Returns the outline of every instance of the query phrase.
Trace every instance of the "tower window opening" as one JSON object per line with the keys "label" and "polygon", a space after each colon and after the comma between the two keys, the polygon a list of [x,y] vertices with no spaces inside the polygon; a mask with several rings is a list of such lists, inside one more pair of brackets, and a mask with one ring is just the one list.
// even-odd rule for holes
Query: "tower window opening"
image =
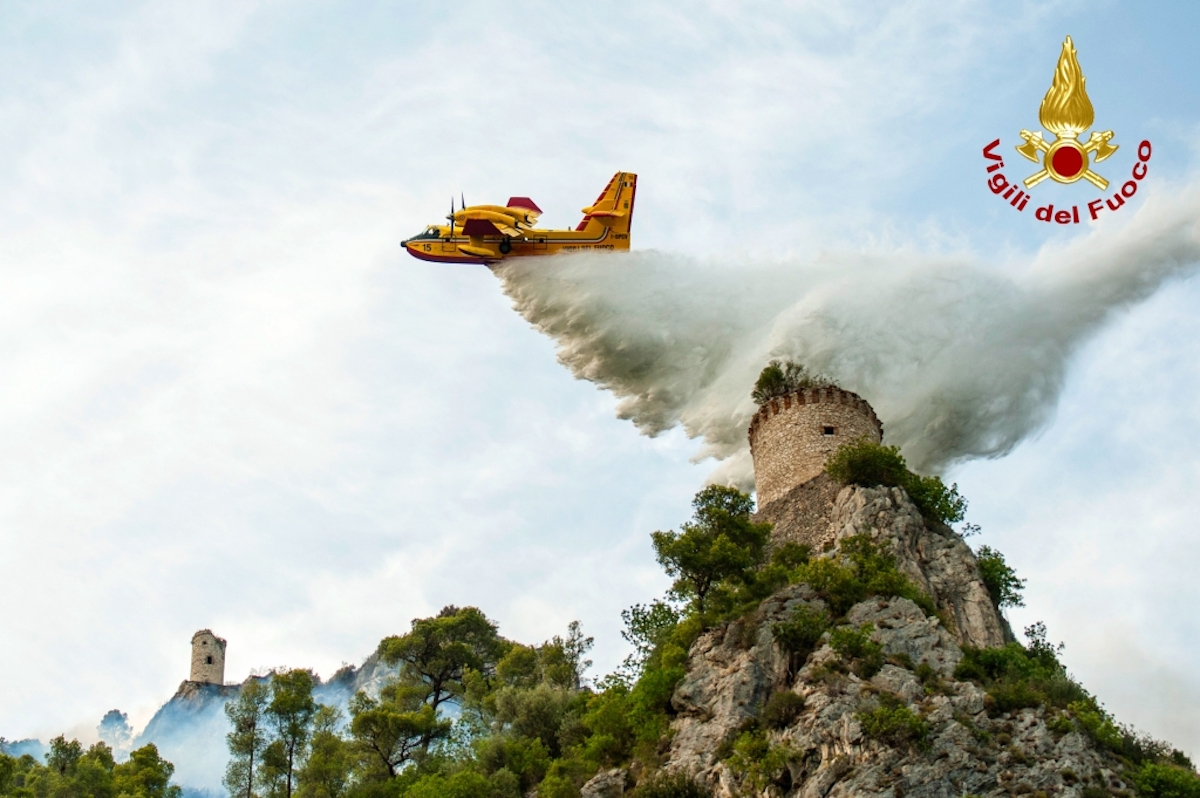
{"label": "tower window opening", "polygon": [[823,426],[823,434],[826,436],[834,436],[836,431],[834,426]]}
{"label": "tower window opening", "polygon": [[213,664],[213,658],[211,655],[206,657],[206,664],[210,664],[209,665]]}

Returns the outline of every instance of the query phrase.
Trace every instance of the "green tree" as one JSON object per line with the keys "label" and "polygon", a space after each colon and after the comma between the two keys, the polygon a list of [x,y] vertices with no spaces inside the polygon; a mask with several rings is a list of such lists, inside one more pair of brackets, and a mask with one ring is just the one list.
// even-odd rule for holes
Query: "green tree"
{"label": "green tree", "polygon": [[781,648],[792,656],[791,665],[793,669],[804,662],[815,649],[830,625],[829,614],[806,605],[800,605],[794,609],[787,621],[773,624],[771,628],[774,638]]}
{"label": "green tree", "polygon": [[978,567],[982,578],[996,607],[1001,608],[1009,606],[1018,607],[1024,606],[1022,592],[1025,585],[1025,580],[1018,578],[1014,569],[1007,565],[1003,555],[998,551],[987,546],[981,546],[977,554]]}
{"label": "green tree", "polygon": [[874,630],[873,624],[867,623],[856,629],[851,626],[840,627],[833,630],[830,635],[830,645],[841,658],[851,665],[853,671],[862,678],[869,679],[882,668],[884,661],[882,645],[871,640],[870,636]]}
{"label": "green tree", "polygon": [[181,798],[181,789],[169,783],[174,770],[173,764],[159,757],[156,746],[150,745],[134,751],[126,762],[117,764],[111,747],[104,742],[97,742],[85,751],[80,743],[60,735],[52,741],[45,767],[29,754],[16,758],[0,753],[0,795],[15,798]]}
{"label": "green tree", "polygon": [[438,719],[435,708],[424,701],[425,691],[422,687],[396,682],[385,687],[376,701],[360,691],[350,702],[351,717],[350,731],[355,743],[370,765],[390,778],[397,776],[402,766],[420,756],[434,741],[445,738],[450,732],[451,722]]}
{"label": "green tree", "polygon": [[114,777],[115,762],[112,748],[104,742],[96,742],[77,761],[73,778],[71,779],[74,789],[69,791],[77,795],[89,796],[89,798],[111,798],[114,794]]}
{"label": "green tree", "polygon": [[[421,778],[405,791],[405,798],[488,798],[505,796],[506,792],[497,789],[495,782],[476,772],[469,770],[464,770],[449,775],[437,774],[430,774]],[[520,795],[519,791],[514,798]]]}
{"label": "green tree", "polygon": [[693,500],[694,513],[692,522],[683,524],[680,532],[652,532],[652,541],[658,561],[675,581],[671,589],[672,594],[680,598],[691,600],[697,612],[703,614],[711,591],[725,580],[745,581],[755,567],[764,561],[766,545],[771,528],[769,524],[754,524],[750,518],[754,502],[748,495],[732,487],[713,485],[702,489]]}
{"label": "green tree", "polygon": [[478,608],[447,606],[434,618],[414,619],[409,634],[386,638],[379,645],[380,658],[389,665],[401,665],[401,680],[423,685],[425,689],[424,701],[436,712],[440,705],[449,699],[462,697],[465,693],[464,679],[473,671],[487,677],[494,674],[496,665],[509,646],[499,637],[496,626]]}
{"label": "green tree", "polygon": [[491,678],[484,678],[476,672],[469,681],[468,702],[479,702],[502,687],[519,687],[528,688],[545,683],[571,690],[580,690],[584,682],[584,674],[592,663],[584,657],[593,645],[593,638],[583,635],[578,621],[571,621],[566,638],[557,635],[539,647],[507,643],[507,650],[496,664]]}
{"label": "green tree", "polygon": [[1132,779],[1138,790],[1138,795],[1144,798],[1200,798],[1200,778],[1192,770],[1167,764],[1145,763],[1133,775]]}
{"label": "green tree", "polygon": [[327,706],[320,706],[314,718],[312,735],[309,748],[309,754],[299,772],[297,791],[298,798],[339,798],[345,791],[349,781],[353,764],[353,756],[349,745],[338,731],[343,717],[339,709]]}
{"label": "green tree", "polygon": [[271,680],[271,699],[265,710],[265,715],[272,725],[275,737],[271,744],[279,743],[282,758],[274,763],[282,772],[283,798],[291,798],[295,782],[295,775],[305,752],[318,706],[311,695],[317,680],[311,670],[294,669],[276,673]]}
{"label": "green tree", "polygon": [[[514,644],[497,663],[494,680],[496,687],[531,687],[541,682],[542,678],[540,653],[538,647]],[[491,692],[490,685],[476,679],[472,685],[472,700],[477,702]],[[484,690],[484,695],[479,695],[477,688]]]}
{"label": "green tree", "polygon": [[894,487],[903,485],[907,479],[909,472],[904,458],[897,447],[877,444],[864,437],[841,446],[826,460],[826,471],[837,482],[844,485],[853,484],[865,487],[883,486]]}
{"label": "green tree", "polygon": [[900,747],[912,744],[924,748],[930,732],[929,724],[921,717],[908,708],[902,699],[889,693],[881,693],[878,705],[873,709],[859,712],[858,717],[864,733],[868,736],[895,747]]}
{"label": "green tree", "polygon": [[47,767],[61,776],[72,775],[77,762],[83,754],[83,746],[76,740],[67,741],[63,734],[51,739],[50,750],[46,755]]}
{"label": "green tree", "polygon": [[540,739],[527,737],[516,734],[492,734],[479,742],[477,749],[477,761],[483,772],[490,775],[505,770],[517,777],[517,785],[521,794],[528,791],[544,778],[552,757]]}
{"label": "green tree", "polygon": [[803,365],[789,360],[781,361],[772,359],[762,371],[757,379],[751,395],[757,404],[764,405],[772,398],[808,388],[821,387],[832,383],[823,376],[810,374]]}
{"label": "green tree", "polygon": [[626,628],[621,633],[622,637],[634,647],[634,652],[625,659],[622,665],[624,679],[634,679],[641,673],[646,662],[656,648],[660,646],[675,629],[681,619],[681,614],[675,607],[661,600],[655,600],[648,605],[636,604],[620,613]]}
{"label": "green tree", "polygon": [[261,755],[267,743],[268,734],[264,714],[270,696],[268,687],[264,681],[252,679],[243,686],[237,700],[225,704],[225,713],[233,728],[226,736],[230,757],[223,782],[233,798],[254,798],[254,788]]}
{"label": "green tree", "polygon": [[283,798],[287,789],[288,766],[286,749],[284,743],[277,738],[269,741],[262,751],[256,777],[256,784],[265,798]]}
{"label": "green tree", "polygon": [[503,688],[497,692],[494,703],[495,711],[496,729],[525,738],[538,739],[553,758],[561,755],[560,731],[564,721],[570,714],[579,712],[582,707],[584,697],[578,692],[544,683],[531,688]]}
{"label": "green tree", "polygon": [[9,795],[14,775],[17,769],[17,760],[3,752],[2,746],[3,738],[0,738],[0,795]]}
{"label": "green tree", "polygon": [[174,765],[160,756],[155,744],[149,744],[132,752],[126,762],[116,765],[113,770],[113,788],[117,795],[127,795],[133,798],[182,798],[182,789],[169,783],[174,771]]}
{"label": "green tree", "polygon": [[568,624],[568,634],[566,638],[555,636],[539,649],[539,657],[543,680],[551,684],[568,689],[579,690],[583,684],[585,671],[592,665],[592,661],[585,658],[586,653],[592,649],[594,638],[582,634],[580,622],[576,620]]}

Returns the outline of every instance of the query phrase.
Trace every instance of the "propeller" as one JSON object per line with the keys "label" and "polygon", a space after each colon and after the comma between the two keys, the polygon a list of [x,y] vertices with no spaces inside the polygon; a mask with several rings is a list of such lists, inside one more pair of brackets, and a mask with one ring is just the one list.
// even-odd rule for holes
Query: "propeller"
{"label": "propeller", "polygon": [[448,217],[450,224],[450,238],[454,238],[454,213],[455,215],[453,197],[451,197],[451,212]]}

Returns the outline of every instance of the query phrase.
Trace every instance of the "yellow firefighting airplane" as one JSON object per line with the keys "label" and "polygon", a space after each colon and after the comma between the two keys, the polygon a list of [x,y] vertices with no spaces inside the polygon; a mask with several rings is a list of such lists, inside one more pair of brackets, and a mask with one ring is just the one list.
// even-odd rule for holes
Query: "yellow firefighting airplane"
{"label": "yellow firefighting airplane", "polygon": [[448,225],[431,225],[423,232],[402,242],[408,253],[420,259],[434,262],[493,265],[508,258],[554,254],[561,252],[629,250],[637,177],[634,173],[617,172],[593,205],[583,209],[584,217],[574,230],[540,229],[534,226],[542,212],[532,200],[526,197],[511,197],[506,206],[483,205],[464,207],[455,213],[452,200]]}

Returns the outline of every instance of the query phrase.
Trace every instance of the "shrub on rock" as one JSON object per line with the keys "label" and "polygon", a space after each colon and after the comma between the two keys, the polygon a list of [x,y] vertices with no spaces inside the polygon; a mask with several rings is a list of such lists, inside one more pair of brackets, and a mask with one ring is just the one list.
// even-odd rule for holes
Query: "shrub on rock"
{"label": "shrub on rock", "polygon": [[903,457],[897,447],[875,443],[865,438],[842,445],[826,462],[826,472],[841,485],[901,487],[927,519],[948,525],[960,521],[965,517],[966,501],[958,492],[957,485],[946,486],[938,476],[921,476],[909,470]]}

